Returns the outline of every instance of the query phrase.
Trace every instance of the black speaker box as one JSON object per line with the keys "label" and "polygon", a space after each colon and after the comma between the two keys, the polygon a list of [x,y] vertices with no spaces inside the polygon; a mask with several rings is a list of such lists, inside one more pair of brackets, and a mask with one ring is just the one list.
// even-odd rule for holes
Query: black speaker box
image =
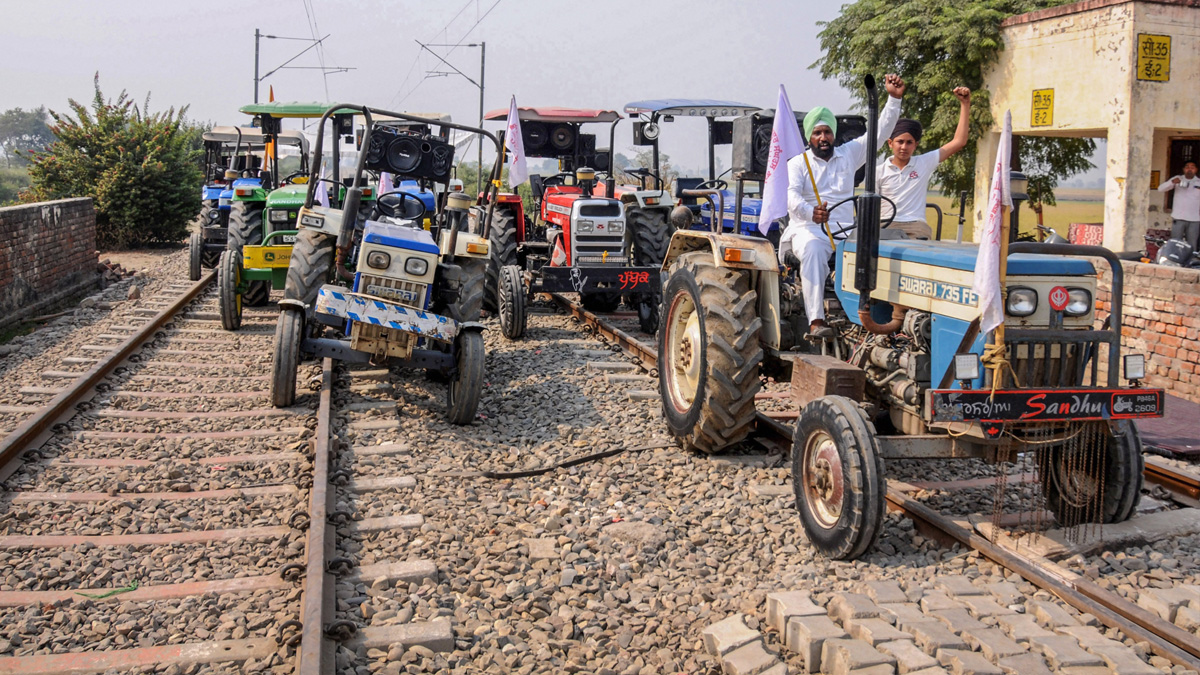
{"label": "black speaker box", "polygon": [[644,128],[647,122],[641,121],[636,121],[633,125],[633,145],[638,146],[649,146],[654,145],[655,141],[647,138],[644,133]]}
{"label": "black speaker box", "polygon": [[542,151],[546,148],[549,138],[549,131],[546,125],[542,122],[530,121],[521,122],[521,127],[523,146],[526,152],[527,156],[539,157],[543,156]]}
{"label": "black speaker box", "polygon": [[733,121],[724,121],[714,120],[712,123],[712,137],[714,145],[727,145],[733,143]]}
{"label": "black speaker box", "polygon": [[366,168],[378,171],[388,171],[402,178],[427,179],[443,183],[448,183],[454,157],[454,147],[437,135],[413,133],[378,127],[372,131],[369,146],[366,151]]}
{"label": "black speaker box", "polygon": [[[764,110],[732,120],[733,129],[731,141],[733,145],[733,171],[760,174],[765,174],[774,119],[774,110]],[[835,148],[866,133],[866,118],[859,115],[837,115],[838,128],[834,143]],[[803,122],[806,112],[794,112],[801,135],[803,135]],[[809,139],[803,138],[803,142],[807,145]]]}

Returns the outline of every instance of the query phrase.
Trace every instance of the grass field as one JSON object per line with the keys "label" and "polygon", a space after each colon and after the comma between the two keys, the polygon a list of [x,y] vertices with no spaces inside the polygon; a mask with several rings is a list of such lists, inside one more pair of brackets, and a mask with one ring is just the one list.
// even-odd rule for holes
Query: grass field
{"label": "grass field", "polygon": [[[1069,224],[1078,222],[1097,223],[1103,221],[1104,206],[1102,190],[1062,188],[1056,191],[1057,205],[1045,208],[1043,214],[1044,225],[1054,229],[1065,238],[1068,234]],[[958,208],[951,208],[951,199],[936,192],[929,192],[927,198],[927,202],[936,204],[943,210],[943,238],[953,240],[956,232]],[[1036,214],[1023,203],[1020,212],[1020,224],[1023,232],[1029,230],[1036,221]],[[964,241],[972,241],[973,219],[969,209],[964,226]],[[931,208],[927,211],[930,226],[936,229],[936,216]]]}

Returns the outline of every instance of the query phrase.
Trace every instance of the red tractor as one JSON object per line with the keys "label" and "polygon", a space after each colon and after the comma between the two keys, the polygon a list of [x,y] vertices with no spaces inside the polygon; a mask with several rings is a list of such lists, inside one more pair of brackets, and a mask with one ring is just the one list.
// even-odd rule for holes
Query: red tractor
{"label": "red tractor", "polygon": [[[521,196],[511,193],[498,194],[492,221],[485,307],[499,314],[506,337],[517,338],[524,333],[524,301],[539,292],[576,292],[587,309],[604,312],[616,310],[623,298],[627,306],[638,312],[640,328],[651,335],[657,330],[661,287],[657,279],[670,237],[667,215],[675,203],[665,189],[643,190],[617,185],[611,172],[611,152],[596,147],[596,135],[579,133],[581,125],[589,123],[609,124],[610,145],[621,115],[616,111],[563,108],[519,108],[524,148],[528,157],[558,159],[560,172],[551,176],[530,175],[535,217],[526,217]],[[508,109],[498,109],[485,115],[486,120],[507,121]]]}

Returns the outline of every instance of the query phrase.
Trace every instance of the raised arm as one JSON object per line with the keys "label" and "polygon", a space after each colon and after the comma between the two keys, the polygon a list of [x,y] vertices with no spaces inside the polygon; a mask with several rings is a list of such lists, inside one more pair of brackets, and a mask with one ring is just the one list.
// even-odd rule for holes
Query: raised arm
{"label": "raised arm", "polygon": [[942,162],[964,148],[967,144],[969,131],[970,91],[967,87],[958,87],[953,90],[953,93],[960,103],[960,111],[958,124],[953,138],[939,149],[938,161]]}
{"label": "raised arm", "polygon": [[1176,176],[1166,181],[1163,181],[1158,188],[1158,191],[1163,192],[1167,192],[1174,189],[1176,185],[1180,183],[1180,176]]}
{"label": "raised arm", "polygon": [[843,145],[849,151],[853,166],[858,167],[863,165],[869,157],[882,148],[893,131],[900,114],[900,105],[906,86],[901,78],[894,74],[887,74],[885,78],[885,87],[889,96],[880,114],[876,142],[874,148],[868,151],[868,140],[865,134]]}

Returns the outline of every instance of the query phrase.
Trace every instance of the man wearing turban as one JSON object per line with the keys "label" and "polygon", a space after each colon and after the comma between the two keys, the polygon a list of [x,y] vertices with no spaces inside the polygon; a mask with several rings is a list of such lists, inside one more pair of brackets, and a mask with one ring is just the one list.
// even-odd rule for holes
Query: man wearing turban
{"label": "man wearing turban", "polygon": [[[850,202],[830,211],[829,206],[853,195],[855,173],[888,139],[899,117],[900,103],[906,85],[898,75],[889,74],[884,77],[889,99],[881,111],[877,139],[867,139],[865,135],[834,148],[838,120],[827,107],[816,107],[806,114],[803,124],[808,150],[788,161],[789,180],[788,199],[789,224],[781,237],[779,255],[784,264],[793,255],[799,260],[804,304],[810,324],[809,336],[820,339],[833,336],[833,331],[824,321],[824,289],[833,250],[825,227],[832,233],[848,230],[834,235],[838,240],[847,237],[854,224],[854,207]],[[813,190],[814,179],[820,198],[820,204]]]}
{"label": "man wearing turban", "polygon": [[[920,123],[910,119],[899,119],[887,142],[893,156],[881,161],[876,168],[877,188],[882,196],[891,200],[895,205],[894,220],[888,228],[904,232],[910,238],[927,240],[932,238],[933,232],[925,220],[926,196],[932,175],[940,163],[965,147],[968,140],[970,104],[970,90],[964,86],[953,89],[953,93],[960,103],[959,121],[954,137],[938,149],[914,156],[915,150],[921,139],[923,131]],[[885,219],[893,216],[893,206],[884,201],[881,215]]]}

